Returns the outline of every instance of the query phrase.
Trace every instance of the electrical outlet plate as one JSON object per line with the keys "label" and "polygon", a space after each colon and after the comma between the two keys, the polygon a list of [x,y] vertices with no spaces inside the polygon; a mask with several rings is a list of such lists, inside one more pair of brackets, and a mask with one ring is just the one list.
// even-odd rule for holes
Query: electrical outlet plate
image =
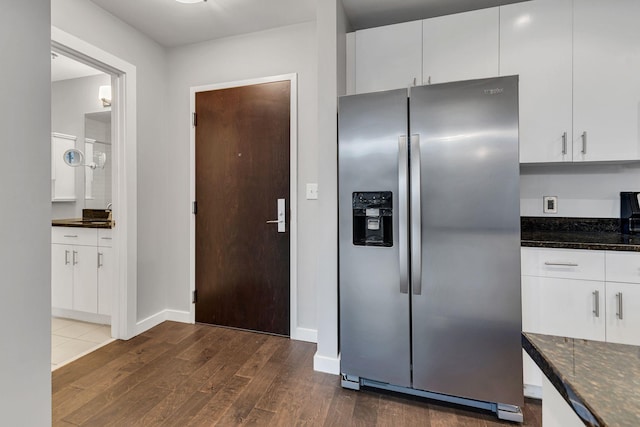
{"label": "electrical outlet plate", "polygon": [[318,199],[318,184],[316,183],[307,183],[306,186],[306,199],[309,200],[314,200]]}
{"label": "electrical outlet plate", "polygon": [[556,213],[558,212],[557,205],[558,200],[557,196],[544,196],[543,199],[543,212],[546,213]]}

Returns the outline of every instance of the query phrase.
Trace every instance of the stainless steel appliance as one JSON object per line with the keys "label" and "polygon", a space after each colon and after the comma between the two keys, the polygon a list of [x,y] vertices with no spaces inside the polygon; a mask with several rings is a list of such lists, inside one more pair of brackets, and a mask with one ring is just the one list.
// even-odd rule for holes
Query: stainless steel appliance
{"label": "stainless steel appliance", "polygon": [[621,218],[621,232],[624,234],[633,234],[640,233],[640,192],[620,192],[621,202],[620,212]]}
{"label": "stainless steel appliance", "polygon": [[517,76],[423,86],[382,92],[341,97],[339,101],[339,231],[340,339],[342,386],[356,389],[366,385],[474,406],[497,412],[499,417],[522,422],[520,407],[523,403],[521,332],[520,245]]}

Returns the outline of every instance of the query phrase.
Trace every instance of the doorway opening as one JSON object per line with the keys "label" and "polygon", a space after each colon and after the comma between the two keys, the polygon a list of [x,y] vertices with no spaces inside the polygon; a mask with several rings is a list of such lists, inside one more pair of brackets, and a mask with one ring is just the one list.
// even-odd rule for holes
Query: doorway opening
{"label": "doorway opening", "polygon": [[[128,339],[136,335],[136,267],[137,261],[136,234],[136,70],[134,66],[53,26],[51,32],[51,54],[54,62],[62,58],[91,74],[60,80],[52,85],[52,93],[64,86],[71,92],[52,97],[52,109],[63,108],[76,97],[87,97],[84,106],[74,105],[74,111],[70,114],[52,112],[52,212],[55,219],[72,221],[58,225],[52,220],[52,316],[84,322],[78,325],[65,321],[51,322],[55,329],[67,328],[60,341],[76,338],[101,345],[100,337],[105,335],[110,339]],[[111,323],[106,327],[96,332],[96,325]]]}

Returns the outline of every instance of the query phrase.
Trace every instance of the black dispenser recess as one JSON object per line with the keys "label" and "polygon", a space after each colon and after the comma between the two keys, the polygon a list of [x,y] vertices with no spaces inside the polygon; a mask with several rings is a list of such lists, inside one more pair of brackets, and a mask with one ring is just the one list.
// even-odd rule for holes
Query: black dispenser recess
{"label": "black dispenser recess", "polygon": [[392,196],[392,192],[379,191],[381,192],[353,192],[352,197],[353,223],[353,244],[360,246],[376,246],[389,247],[393,246]]}
{"label": "black dispenser recess", "polygon": [[620,207],[621,231],[624,234],[631,234],[640,233],[640,204],[639,200],[640,196],[640,192],[621,192],[620,197],[621,203]]}

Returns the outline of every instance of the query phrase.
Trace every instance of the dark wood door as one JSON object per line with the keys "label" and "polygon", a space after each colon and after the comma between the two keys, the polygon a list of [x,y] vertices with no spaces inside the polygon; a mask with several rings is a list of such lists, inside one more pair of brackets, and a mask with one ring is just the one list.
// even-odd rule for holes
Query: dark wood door
{"label": "dark wood door", "polygon": [[[196,226],[196,322],[207,323],[284,335],[290,335],[290,245],[289,241],[290,101],[290,81],[283,81],[196,93],[196,197],[197,203]],[[286,232],[278,232],[277,225],[266,222],[277,218],[277,199],[286,199]]]}

